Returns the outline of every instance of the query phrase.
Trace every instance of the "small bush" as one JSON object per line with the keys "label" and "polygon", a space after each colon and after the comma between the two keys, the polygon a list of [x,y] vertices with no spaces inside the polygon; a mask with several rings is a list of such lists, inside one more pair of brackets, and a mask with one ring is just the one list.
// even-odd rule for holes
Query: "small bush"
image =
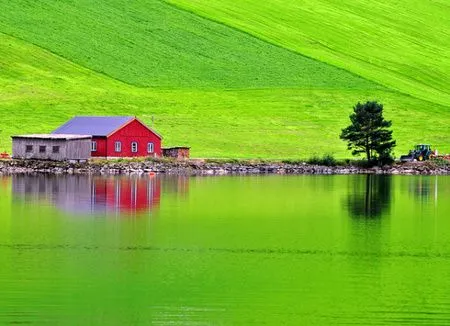
{"label": "small bush", "polygon": [[433,158],[431,161],[434,165],[442,167],[445,167],[450,166],[450,161],[449,161],[445,159],[441,158],[437,157],[439,158]]}
{"label": "small bush", "polygon": [[379,157],[376,159],[379,166],[390,165],[392,165],[393,164],[395,160],[393,156],[391,155],[391,151],[386,151],[388,152],[381,153]]}
{"label": "small bush", "polygon": [[336,160],[332,154],[325,154],[322,158],[322,165],[329,166],[335,166],[337,165],[337,161]]}
{"label": "small bush", "polygon": [[353,165],[360,168],[370,168],[378,164],[376,160],[372,160],[368,161],[367,159],[360,159],[362,160],[358,160],[352,161],[352,165]]}
{"label": "small bush", "polygon": [[307,163],[313,165],[333,166],[335,166],[337,165],[337,161],[332,154],[326,154],[322,156],[324,157],[320,157],[316,155],[313,156],[307,160]]}
{"label": "small bush", "polygon": [[296,159],[285,159],[281,161],[281,163],[294,165],[298,165],[304,163],[304,160]]}
{"label": "small bush", "polygon": [[319,156],[317,155],[315,155],[311,157],[305,162],[312,165],[320,165],[321,160]]}

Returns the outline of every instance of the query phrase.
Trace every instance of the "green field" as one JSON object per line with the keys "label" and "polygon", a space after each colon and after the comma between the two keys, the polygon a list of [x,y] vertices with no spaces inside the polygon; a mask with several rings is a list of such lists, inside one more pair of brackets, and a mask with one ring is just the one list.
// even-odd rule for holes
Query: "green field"
{"label": "green field", "polygon": [[450,3],[446,0],[403,0],[399,1],[379,0],[374,1],[362,0],[338,0],[292,1],[268,0],[263,2],[256,0],[241,0],[237,6],[235,0],[168,0],[170,2],[197,13],[243,30],[259,38],[334,65],[338,66],[393,89],[421,98],[448,106],[450,101]]}
{"label": "green field", "polygon": [[[20,0],[12,2],[0,0],[0,148],[10,151],[10,134],[51,131],[73,115],[87,114],[106,115],[137,115],[149,124],[154,116],[154,128],[164,136],[164,145],[190,145],[195,157],[272,158],[308,158],[314,154],[333,153],[338,157],[349,156],[345,145],[337,136],[346,123],[352,106],[356,101],[379,100],[385,104],[387,118],[393,120],[394,136],[398,141],[397,156],[417,142],[430,142],[442,151],[450,151],[449,123],[450,119],[449,63],[450,45],[448,38],[450,8],[437,0],[425,7],[423,1],[399,15],[388,7],[388,0],[379,2],[359,1],[367,9],[330,2],[299,5],[272,0],[265,5],[249,0],[234,4],[230,1],[173,1],[175,5],[162,1],[92,1]],[[346,20],[347,15],[368,15],[369,11],[384,21],[382,30],[369,19]],[[436,13],[440,9],[442,20],[427,19]],[[421,17],[425,22],[417,20],[417,11],[428,9]],[[361,31],[353,37],[348,37],[349,31]],[[358,28],[367,21],[364,31]],[[382,41],[390,46],[376,44]]]}

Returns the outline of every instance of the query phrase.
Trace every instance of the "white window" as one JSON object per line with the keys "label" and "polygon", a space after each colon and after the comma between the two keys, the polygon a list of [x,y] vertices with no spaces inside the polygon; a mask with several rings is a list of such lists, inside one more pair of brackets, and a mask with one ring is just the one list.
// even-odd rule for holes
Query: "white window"
{"label": "white window", "polygon": [[154,143],[151,142],[147,144],[147,152],[149,153],[153,153],[154,151]]}
{"label": "white window", "polygon": [[120,141],[116,141],[115,144],[115,152],[121,152],[121,143]]}
{"label": "white window", "polygon": [[136,142],[132,142],[131,145],[131,151],[134,153],[138,152],[138,143]]}
{"label": "white window", "polygon": [[97,150],[97,143],[96,141],[92,141],[91,144],[91,152],[96,152]]}

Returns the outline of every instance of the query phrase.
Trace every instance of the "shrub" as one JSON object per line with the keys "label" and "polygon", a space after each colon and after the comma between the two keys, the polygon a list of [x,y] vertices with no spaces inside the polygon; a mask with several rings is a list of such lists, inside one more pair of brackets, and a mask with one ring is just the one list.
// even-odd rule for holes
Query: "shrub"
{"label": "shrub", "polygon": [[322,158],[322,165],[329,166],[335,166],[337,165],[337,161],[336,160],[332,154],[325,154]]}
{"label": "shrub", "polygon": [[317,155],[315,155],[311,157],[306,161],[309,164],[316,165],[320,165],[321,160],[319,156]]}
{"label": "shrub", "polygon": [[298,165],[304,163],[304,160],[296,159],[285,159],[281,161],[281,163],[294,165]]}
{"label": "shrub", "polygon": [[337,165],[337,162],[333,155],[328,153],[329,154],[324,154],[322,158],[316,155],[313,156],[307,160],[307,163],[313,165],[335,166]]}
{"label": "shrub", "polygon": [[395,162],[394,158],[390,153],[390,151],[388,152],[383,153],[378,157],[377,162],[379,166],[388,165],[393,165],[391,164]]}
{"label": "shrub", "polygon": [[450,161],[447,160],[439,157],[437,158],[435,158],[431,160],[432,163],[437,166],[444,167],[450,166]]}

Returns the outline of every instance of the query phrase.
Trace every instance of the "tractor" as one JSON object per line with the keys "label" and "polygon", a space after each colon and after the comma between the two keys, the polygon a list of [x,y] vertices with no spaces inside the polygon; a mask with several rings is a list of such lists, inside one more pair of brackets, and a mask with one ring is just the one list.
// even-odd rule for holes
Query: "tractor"
{"label": "tractor", "polygon": [[405,162],[420,161],[429,160],[432,156],[434,153],[431,149],[431,145],[427,144],[418,144],[420,145],[416,145],[414,149],[410,151],[408,155],[402,155],[400,159],[401,162]]}

